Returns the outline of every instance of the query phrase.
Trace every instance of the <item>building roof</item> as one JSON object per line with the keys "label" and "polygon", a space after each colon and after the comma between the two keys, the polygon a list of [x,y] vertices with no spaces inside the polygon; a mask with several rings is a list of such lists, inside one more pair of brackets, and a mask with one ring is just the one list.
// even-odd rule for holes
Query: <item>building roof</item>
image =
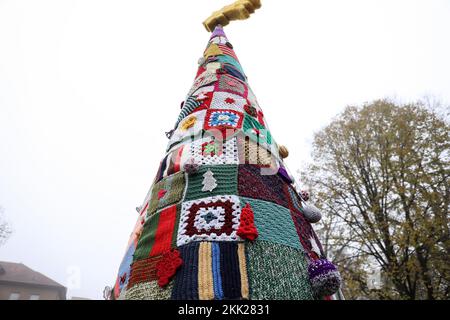
{"label": "building roof", "polygon": [[60,284],[53,280],[40,273],[35,271],[21,263],[16,263],[0,261],[0,282],[5,282],[26,284],[33,285],[53,287],[66,290],[66,288]]}

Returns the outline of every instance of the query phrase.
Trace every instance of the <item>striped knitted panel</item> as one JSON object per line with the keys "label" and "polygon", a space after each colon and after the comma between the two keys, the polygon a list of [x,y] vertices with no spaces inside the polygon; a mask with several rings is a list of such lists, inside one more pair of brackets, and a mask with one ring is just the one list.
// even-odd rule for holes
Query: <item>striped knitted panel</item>
{"label": "striped knitted panel", "polygon": [[[244,244],[233,242],[198,242],[196,245],[192,244],[180,247],[180,251],[184,261],[183,265],[176,276],[172,299],[198,299],[202,300],[243,299],[248,299],[249,295],[249,288]],[[188,257],[189,261],[184,260],[185,254]],[[193,255],[197,254],[197,260]],[[188,293],[186,296],[186,289]]]}
{"label": "striped knitted panel", "polygon": [[186,117],[193,112],[196,108],[200,106],[202,104],[194,97],[190,96],[184,103],[182,109],[175,125],[175,128],[177,128],[180,122]]}
{"label": "striped knitted panel", "polygon": [[240,164],[247,164],[256,165],[262,167],[270,167],[277,168],[276,158],[272,155],[271,151],[258,144],[258,143],[250,139],[250,137],[243,135],[244,136],[239,135],[237,139],[238,139],[238,145]]}
{"label": "striped knitted panel", "polygon": [[198,284],[199,262],[199,242],[194,242],[187,245],[182,246],[178,248],[183,262],[182,266],[178,270],[175,277],[173,290],[172,291],[171,299],[178,300],[199,300]]}
{"label": "striped knitted panel", "polygon": [[[207,165],[205,166],[201,166],[198,172],[189,176],[188,179],[186,196],[185,197],[185,201],[198,199],[211,196],[220,195],[237,195],[237,181],[238,165],[215,165],[211,166]],[[208,170],[212,170],[214,179],[216,179],[217,187],[211,191],[202,191],[204,179],[205,179],[204,175]]]}
{"label": "striped knitted panel", "polygon": [[174,205],[164,209],[149,217],[145,223],[134,254],[134,261],[145,259],[152,256],[158,256],[168,251],[175,246],[176,237],[178,229],[179,215],[180,215],[181,205]]}
{"label": "striped knitted panel", "polygon": [[134,261],[131,267],[130,279],[127,288],[127,290],[132,288],[135,284],[153,281],[157,281],[156,268],[157,263],[161,260],[161,256],[156,257],[152,257],[142,260]]}
{"label": "striped knitted panel", "polygon": [[258,231],[258,240],[263,240],[292,247],[298,249],[302,248],[299,238],[296,231],[296,227],[293,222],[290,210],[286,208],[270,202],[248,198],[241,197],[241,202],[243,207],[247,203],[249,203],[254,213],[255,225]]}
{"label": "striped knitted panel", "polygon": [[285,207],[290,207],[285,192],[284,187],[286,183],[277,175],[262,175],[260,166],[253,165],[239,165],[238,186],[239,195],[245,197],[264,200],[276,203]]}
{"label": "striped knitted panel", "polygon": [[152,189],[152,192],[147,213],[150,217],[157,209],[161,209],[165,207],[169,206],[181,201],[184,192],[185,186],[185,177],[184,172],[179,172],[163,179],[159,182],[154,185]]}
{"label": "striped knitted panel", "polygon": [[250,288],[250,299],[261,300],[312,300],[314,298],[308,276],[307,263],[307,259],[302,251],[289,247],[264,241],[254,241],[256,242],[246,244],[247,254],[247,265]]}
{"label": "striped knitted panel", "polygon": [[157,281],[152,281],[150,282],[140,283],[135,285],[126,291],[125,296],[125,300],[166,300],[170,299],[173,286],[173,283],[169,283],[165,288],[161,288],[157,283]]}

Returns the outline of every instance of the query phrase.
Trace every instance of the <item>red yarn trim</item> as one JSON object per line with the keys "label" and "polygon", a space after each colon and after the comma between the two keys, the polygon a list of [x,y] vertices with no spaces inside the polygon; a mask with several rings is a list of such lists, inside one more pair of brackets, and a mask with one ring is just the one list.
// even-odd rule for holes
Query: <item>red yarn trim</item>
{"label": "red yarn trim", "polygon": [[165,287],[170,281],[170,280],[175,274],[177,270],[182,264],[183,262],[180,255],[179,251],[175,249],[170,250],[163,254],[161,261],[158,262],[156,266],[156,274],[158,278],[158,285],[161,287]]}
{"label": "red yarn trim", "polygon": [[255,226],[254,221],[254,213],[249,203],[247,203],[245,207],[242,209],[241,214],[241,218],[240,225],[237,231],[237,235],[244,239],[249,239],[247,240],[254,241],[258,236],[258,232]]}

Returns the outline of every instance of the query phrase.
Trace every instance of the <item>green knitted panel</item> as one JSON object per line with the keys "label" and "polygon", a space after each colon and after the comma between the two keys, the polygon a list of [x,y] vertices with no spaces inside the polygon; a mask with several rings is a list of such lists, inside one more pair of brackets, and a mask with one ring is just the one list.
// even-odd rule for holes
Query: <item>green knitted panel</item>
{"label": "green knitted panel", "polygon": [[154,243],[156,232],[158,225],[160,216],[159,212],[150,217],[145,223],[142,230],[142,233],[138,241],[137,246],[135,252],[133,256],[133,262],[144,259],[148,258],[150,254],[150,250],[152,249]]}
{"label": "green knitted panel", "polygon": [[135,285],[126,291],[125,298],[127,300],[168,300],[170,299],[173,286],[173,280],[167,287],[163,288],[159,287],[156,280],[151,282],[139,283]]}
{"label": "green knitted panel", "polygon": [[[161,209],[181,201],[184,192],[185,184],[185,177],[183,172],[179,172],[174,174],[163,179],[154,185],[151,196],[148,211],[147,210],[148,215],[152,215],[157,209]],[[160,199],[158,199],[158,195],[162,189],[166,192],[164,196]]]}
{"label": "green knitted panel", "polygon": [[[251,116],[247,114],[245,114],[243,126],[243,130],[245,134],[246,135],[250,137],[253,141],[262,143],[267,142],[267,144],[271,144],[272,142],[272,137],[269,131],[263,126],[255,119]],[[267,136],[267,138],[259,138],[257,135],[250,132],[251,129],[256,129],[264,132]]]}
{"label": "green knitted panel", "polygon": [[[238,165],[204,165],[206,166],[201,166],[198,172],[188,177],[187,192],[184,200],[187,201],[194,200],[217,195],[237,195]],[[202,191],[204,178],[204,175],[209,168],[213,172],[213,176],[216,181],[217,187],[212,191]]]}
{"label": "green knitted panel", "polygon": [[246,244],[247,263],[247,267],[250,289],[250,299],[261,300],[312,300],[314,298],[308,276],[307,261],[302,251],[285,246],[259,240]]}
{"label": "green knitted panel", "polygon": [[253,210],[255,219],[255,224],[259,234],[258,239],[288,246],[298,249],[302,249],[302,248],[294,223],[292,219],[290,210],[284,207],[271,202],[242,197],[241,198],[241,205],[245,206],[246,202],[250,204]]}

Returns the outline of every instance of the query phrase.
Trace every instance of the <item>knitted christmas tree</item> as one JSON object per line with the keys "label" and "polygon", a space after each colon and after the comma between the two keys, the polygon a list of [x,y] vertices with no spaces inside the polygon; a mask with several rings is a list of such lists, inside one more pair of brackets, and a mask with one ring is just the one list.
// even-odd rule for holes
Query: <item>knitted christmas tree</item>
{"label": "knitted christmas tree", "polygon": [[259,1],[238,1],[239,7],[227,7],[205,22],[205,26],[213,31],[205,51],[199,62],[199,67],[193,86],[189,91],[173,130],[166,135],[171,139],[153,184],[139,212],[139,218],[130,239],[111,297],[115,299],[199,299],[203,300],[222,299],[328,299],[339,290],[340,277],[335,267],[325,259],[321,245],[311,225],[321,219],[320,213],[314,206],[307,204],[308,194],[299,192],[282,159],[288,155],[287,148],[278,146],[268,129],[267,122],[255,96],[247,83],[247,78],[239,61],[219,22],[226,25],[223,17],[244,18],[249,14],[237,14],[240,10],[250,13],[259,6]]}

